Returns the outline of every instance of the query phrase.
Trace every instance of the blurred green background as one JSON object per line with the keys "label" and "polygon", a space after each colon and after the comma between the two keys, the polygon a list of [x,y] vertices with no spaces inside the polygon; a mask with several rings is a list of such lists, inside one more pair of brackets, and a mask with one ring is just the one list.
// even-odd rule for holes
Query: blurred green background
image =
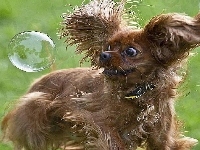
{"label": "blurred green background", "polygon": [[[46,1],[36,0],[33,1],[29,0],[0,0],[0,119],[11,108],[13,104],[20,96],[24,94],[32,81],[44,74],[49,72],[53,69],[51,68],[41,72],[29,73],[24,72],[14,67],[10,62],[7,56],[8,51],[7,47],[11,38],[17,33],[25,31],[39,31],[48,34],[56,44],[57,48],[55,68],[58,69],[75,67],[79,67],[79,61],[81,57],[74,54],[74,47],[69,47],[67,51],[65,47],[64,40],[59,40],[57,33],[60,26],[61,19],[61,14],[72,10],[71,6],[79,5],[83,2],[80,0],[56,0],[58,1],[50,0]],[[184,124],[185,135],[195,138],[200,140],[200,98],[200,54],[198,54],[199,48],[194,50],[195,55],[191,57],[188,63],[188,77],[184,84],[180,90],[183,96],[177,101],[176,106],[178,117]],[[145,0],[141,0],[137,7],[132,7],[139,19],[139,23],[142,27],[152,17],[157,14],[171,12],[187,13],[189,15],[193,16],[197,14],[199,10],[199,0]],[[12,150],[10,143],[4,143],[0,142],[0,150]],[[193,150],[200,150],[200,145],[197,145]],[[85,64],[82,66],[86,66],[89,64]]]}

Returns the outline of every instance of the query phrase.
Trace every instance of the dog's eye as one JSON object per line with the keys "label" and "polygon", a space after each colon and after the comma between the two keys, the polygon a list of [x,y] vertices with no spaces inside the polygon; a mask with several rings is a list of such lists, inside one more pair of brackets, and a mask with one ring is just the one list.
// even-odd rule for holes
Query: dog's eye
{"label": "dog's eye", "polygon": [[131,56],[132,57],[136,56],[138,52],[135,48],[131,47],[127,48],[124,52],[127,56]]}

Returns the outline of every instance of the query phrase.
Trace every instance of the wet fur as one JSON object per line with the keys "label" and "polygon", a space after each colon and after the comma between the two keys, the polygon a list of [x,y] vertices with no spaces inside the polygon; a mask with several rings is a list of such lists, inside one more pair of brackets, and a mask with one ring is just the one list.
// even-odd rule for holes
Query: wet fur
{"label": "wet fur", "polygon": [[[186,59],[191,50],[199,45],[200,41],[200,16],[190,17],[184,14],[173,13],[167,14],[163,14],[153,17],[147,25],[142,29],[131,29],[123,19],[124,7],[125,2],[115,3],[110,0],[94,0],[88,4],[76,9],[71,15],[64,15],[63,27],[61,31],[61,37],[67,37],[66,43],[73,45],[77,44],[77,52],[86,54],[84,59],[90,58],[92,64],[97,69],[89,68],[78,68],[55,71],[42,77],[33,83],[27,93],[21,97],[17,104],[4,118],[2,122],[2,129],[5,137],[13,142],[15,149],[37,150],[58,149],[86,149],[109,150],[134,150],[138,147],[142,147],[148,150],[188,150],[197,143],[197,140],[182,135],[179,130],[174,107],[175,100],[178,96],[177,89],[184,78],[184,73],[179,72],[185,65]],[[126,96],[140,85],[147,83],[153,84],[155,88],[144,93],[137,98],[127,98]],[[125,50],[129,47],[134,47],[138,53],[134,58],[126,55]],[[109,54],[110,58],[102,61],[101,56],[102,52]]]}

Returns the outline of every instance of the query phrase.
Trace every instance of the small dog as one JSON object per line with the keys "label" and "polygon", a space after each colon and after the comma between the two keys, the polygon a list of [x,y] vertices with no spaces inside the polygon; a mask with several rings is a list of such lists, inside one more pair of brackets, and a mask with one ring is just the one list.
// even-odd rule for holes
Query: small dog
{"label": "small dog", "polygon": [[78,68],[56,71],[42,77],[35,82],[24,96],[22,96],[17,104],[4,118],[2,122],[2,129],[5,137],[12,141],[16,150],[24,149],[31,150],[63,149],[68,150],[76,149],[119,150],[134,150],[140,147],[146,148],[148,150],[188,150],[197,143],[197,140],[187,137],[182,136],[178,128],[180,126],[177,120],[174,105],[175,100],[178,94],[176,89],[182,81],[185,74],[181,72],[190,51],[200,45],[200,14],[194,17],[190,17],[184,14],[173,13],[163,14],[153,17],[147,25],[142,29],[135,29],[130,27],[124,18],[125,10],[124,11],[125,0],[117,3],[111,0],[92,0],[87,4],[75,9],[72,14],[63,16],[63,20],[61,32],[61,37],[65,37],[68,44],[77,46],[77,52],[86,54],[82,61],[90,58],[93,68]]}

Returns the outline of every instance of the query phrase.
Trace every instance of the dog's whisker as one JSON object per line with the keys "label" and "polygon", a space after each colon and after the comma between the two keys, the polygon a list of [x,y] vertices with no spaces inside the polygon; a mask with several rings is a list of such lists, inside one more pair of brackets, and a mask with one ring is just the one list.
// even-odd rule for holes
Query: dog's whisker
{"label": "dog's whisker", "polygon": [[126,71],[120,66],[119,65],[120,71],[121,69],[124,73]]}

